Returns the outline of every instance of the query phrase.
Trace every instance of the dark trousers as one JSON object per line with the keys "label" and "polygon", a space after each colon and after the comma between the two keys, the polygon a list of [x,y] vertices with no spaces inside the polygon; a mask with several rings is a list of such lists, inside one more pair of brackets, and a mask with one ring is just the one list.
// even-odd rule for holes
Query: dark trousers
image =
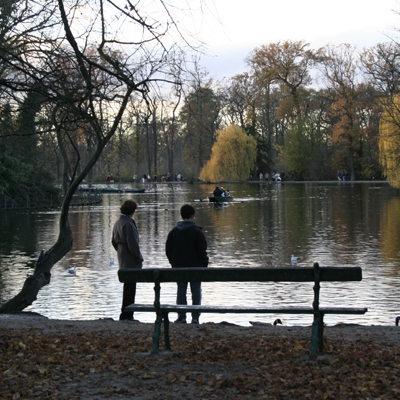
{"label": "dark trousers", "polygon": [[[201,305],[201,282],[190,282],[190,285],[192,297],[192,305]],[[187,290],[188,282],[177,282],[178,289],[177,292],[177,304],[187,305]],[[199,312],[192,312],[192,318],[197,319],[199,318],[200,314]],[[186,318],[186,313],[178,313],[179,318]]]}
{"label": "dark trousers", "polygon": [[136,286],[136,282],[127,282],[123,284],[123,297],[122,302],[121,313],[119,319],[121,320],[132,319],[133,317],[133,312],[124,312],[123,309],[127,306],[135,302]]}

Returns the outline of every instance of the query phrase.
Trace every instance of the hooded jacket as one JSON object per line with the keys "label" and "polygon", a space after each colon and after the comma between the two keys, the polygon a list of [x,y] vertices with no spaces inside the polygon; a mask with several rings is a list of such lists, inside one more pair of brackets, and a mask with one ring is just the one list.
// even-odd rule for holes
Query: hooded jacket
{"label": "hooded jacket", "polygon": [[193,221],[185,220],[178,222],[174,228],[169,232],[166,243],[166,255],[172,267],[207,267],[209,260],[207,254],[207,243],[204,235],[200,227],[197,227]]}

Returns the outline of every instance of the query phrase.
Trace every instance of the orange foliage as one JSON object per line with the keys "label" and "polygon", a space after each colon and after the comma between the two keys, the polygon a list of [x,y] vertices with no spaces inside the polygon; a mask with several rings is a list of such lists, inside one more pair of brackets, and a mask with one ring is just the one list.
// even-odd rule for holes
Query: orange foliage
{"label": "orange foliage", "polygon": [[392,102],[385,104],[385,110],[381,118],[379,131],[380,135],[379,147],[380,151],[380,160],[387,178],[392,186],[400,189],[400,161],[399,157],[400,151],[400,96],[395,96]]}
{"label": "orange foliage", "polygon": [[237,125],[231,125],[223,130],[217,132],[217,141],[213,146],[210,160],[206,164],[200,173],[199,178],[204,181],[217,182],[224,180],[245,180],[249,175],[251,169],[254,165],[257,153],[257,145],[256,141],[253,137],[249,136]]}

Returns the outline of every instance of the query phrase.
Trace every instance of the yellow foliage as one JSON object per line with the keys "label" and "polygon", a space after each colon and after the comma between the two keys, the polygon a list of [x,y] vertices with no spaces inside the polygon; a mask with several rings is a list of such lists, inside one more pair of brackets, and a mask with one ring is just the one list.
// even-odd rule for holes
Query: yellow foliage
{"label": "yellow foliage", "polygon": [[386,104],[385,109],[382,115],[380,123],[380,137],[379,141],[380,161],[388,180],[393,187],[400,188],[400,160],[399,156],[400,152],[400,96],[395,96],[392,102]]}
{"label": "yellow foliage", "polygon": [[203,168],[200,173],[199,178],[204,181],[217,182],[224,180],[244,180],[248,178],[249,174],[255,163],[257,154],[257,142],[253,137],[249,136],[237,125],[231,125],[223,130],[217,131],[217,140],[213,145],[210,159]]}
{"label": "yellow foliage", "polygon": [[399,250],[398,245],[400,238],[400,222],[398,218],[396,218],[400,213],[400,198],[395,197],[391,199],[387,202],[383,208],[382,212],[381,221],[381,236],[380,243],[383,257],[387,263],[397,258]]}

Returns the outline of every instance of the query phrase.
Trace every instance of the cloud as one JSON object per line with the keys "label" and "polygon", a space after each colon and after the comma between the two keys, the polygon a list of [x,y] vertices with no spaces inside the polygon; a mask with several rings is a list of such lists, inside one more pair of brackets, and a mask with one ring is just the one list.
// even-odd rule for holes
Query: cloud
{"label": "cloud", "polygon": [[400,28],[400,16],[392,10],[400,10],[400,5],[397,0],[337,0],[333,2],[317,0],[283,0],[279,2],[260,0],[248,0],[244,3],[230,0],[215,0],[214,4],[218,12],[207,16],[202,21],[201,37],[208,45],[209,52],[213,55],[202,58],[202,65],[214,76],[221,78],[243,72],[245,68],[244,60],[254,48],[266,44],[287,40],[305,40],[314,49],[330,44],[337,45],[343,43],[348,43],[358,48],[369,47],[381,42],[385,42],[397,36],[396,26]]}

